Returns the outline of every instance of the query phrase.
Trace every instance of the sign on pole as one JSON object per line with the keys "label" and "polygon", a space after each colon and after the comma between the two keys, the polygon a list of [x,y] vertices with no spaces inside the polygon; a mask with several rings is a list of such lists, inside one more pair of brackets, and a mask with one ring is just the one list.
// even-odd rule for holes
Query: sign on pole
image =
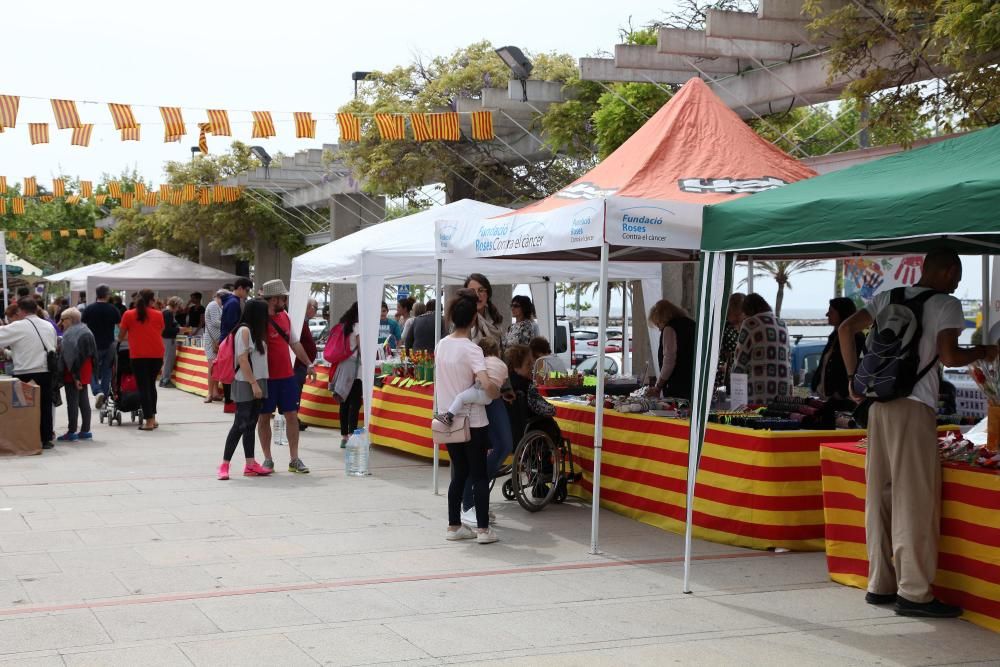
{"label": "sign on pole", "polygon": [[397,300],[402,300],[408,298],[410,295],[410,285],[406,284],[407,285],[397,285]]}

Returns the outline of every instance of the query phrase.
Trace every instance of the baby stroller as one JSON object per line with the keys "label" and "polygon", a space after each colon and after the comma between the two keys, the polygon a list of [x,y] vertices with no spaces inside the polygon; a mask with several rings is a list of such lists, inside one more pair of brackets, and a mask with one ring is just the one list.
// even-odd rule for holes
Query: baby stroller
{"label": "baby stroller", "polygon": [[122,412],[129,412],[133,423],[142,418],[139,393],[137,387],[137,382],[132,369],[127,342],[118,342],[113,362],[112,379],[110,394],[100,412],[99,419],[102,424],[106,420],[109,425],[116,423],[122,425]]}

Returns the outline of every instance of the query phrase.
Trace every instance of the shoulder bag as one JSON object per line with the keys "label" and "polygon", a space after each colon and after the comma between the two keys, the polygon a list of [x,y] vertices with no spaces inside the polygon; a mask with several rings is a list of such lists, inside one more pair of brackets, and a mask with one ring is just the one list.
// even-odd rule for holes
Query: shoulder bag
{"label": "shoulder bag", "polygon": [[39,339],[46,354],[47,371],[53,375],[57,375],[59,370],[59,362],[58,353],[54,350],[49,350],[37,327],[29,320],[28,320]]}
{"label": "shoulder bag", "polygon": [[471,441],[471,432],[469,424],[469,419],[467,415],[454,415],[450,425],[444,423],[436,419],[432,419],[431,425],[432,437],[434,444],[441,444],[464,443]]}

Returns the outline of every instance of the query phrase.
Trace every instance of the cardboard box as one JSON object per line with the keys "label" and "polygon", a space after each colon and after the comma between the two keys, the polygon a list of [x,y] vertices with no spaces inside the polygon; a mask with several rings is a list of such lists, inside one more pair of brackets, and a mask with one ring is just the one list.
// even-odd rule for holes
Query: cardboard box
{"label": "cardboard box", "polygon": [[14,378],[2,377],[0,381],[0,456],[15,456],[36,455],[41,453],[41,443],[39,439],[40,407],[39,387],[33,383],[24,383]]}

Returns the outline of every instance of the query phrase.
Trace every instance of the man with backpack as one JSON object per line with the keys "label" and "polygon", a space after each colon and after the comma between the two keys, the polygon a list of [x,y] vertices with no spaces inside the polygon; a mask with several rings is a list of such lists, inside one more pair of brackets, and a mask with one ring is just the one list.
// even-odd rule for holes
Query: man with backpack
{"label": "man with backpack", "polygon": [[[937,553],[940,524],[941,478],[936,420],[941,364],[952,367],[964,366],[976,360],[997,358],[997,345],[960,348],[957,341],[965,325],[961,303],[951,295],[957,289],[963,273],[960,257],[949,249],[932,250],[924,259],[922,277],[916,285],[877,294],[870,304],[847,319],[838,330],[841,352],[851,380],[851,398],[869,405],[865,519],[869,571],[866,602],[875,605],[894,604],[897,615],[949,619],[961,615],[961,608],[934,599],[931,587],[937,567]],[[863,358],[858,362],[854,335],[870,329]]]}

